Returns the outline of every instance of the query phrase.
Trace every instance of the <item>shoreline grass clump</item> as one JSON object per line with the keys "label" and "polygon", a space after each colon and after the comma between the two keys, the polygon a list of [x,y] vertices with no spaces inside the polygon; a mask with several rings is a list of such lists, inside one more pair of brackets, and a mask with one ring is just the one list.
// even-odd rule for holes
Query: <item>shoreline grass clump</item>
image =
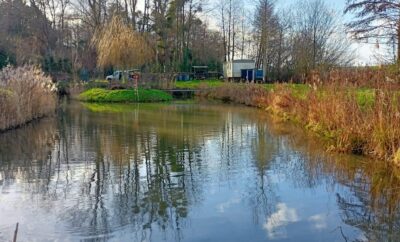
{"label": "shoreline grass clump", "polygon": [[33,120],[44,116],[55,111],[57,104],[56,88],[50,77],[46,76],[40,69],[33,66],[25,66],[14,68],[9,66],[4,68],[0,71],[0,131],[11,129],[17,127]]}
{"label": "shoreline grass clump", "polygon": [[172,101],[172,96],[164,91],[149,89],[139,89],[137,91],[133,89],[115,90],[110,90],[99,88],[93,88],[95,89],[90,89],[80,94],[78,98],[79,100],[87,102],[93,102],[116,103],[120,103],[151,102],[161,102]]}

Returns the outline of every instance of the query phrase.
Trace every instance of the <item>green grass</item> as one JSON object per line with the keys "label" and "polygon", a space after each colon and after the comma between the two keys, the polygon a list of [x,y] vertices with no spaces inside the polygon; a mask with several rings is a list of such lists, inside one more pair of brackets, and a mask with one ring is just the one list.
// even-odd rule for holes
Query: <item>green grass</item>
{"label": "green grass", "polygon": [[[375,98],[375,89],[361,88],[357,89],[355,93],[358,104],[362,107],[370,107],[374,104]],[[293,94],[295,98],[303,99],[307,98],[307,95],[311,89],[312,88],[308,85],[304,84],[283,84],[288,87],[289,87]],[[268,91],[272,91],[276,88],[278,84],[264,84],[265,89]]]}
{"label": "green grass", "polygon": [[359,89],[358,91],[357,89],[356,95],[357,103],[362,107],[371,107],[374,105],[375,99],[375,90],[373,89]]}
{"label": "green grass", "polygon": [[[181,89],[193,89],[210,88],[214,88],[219,87],[225,84],[226,82],[219,80],[195,80],[191,81],[180,81],[176,82],[176,88]],[[308,85],[302,84],[284,84],[288,86],[289,86],[296,98],[297,97],[303,99],[305,99],[310,88]],[[278,84],[259,84],[262,85],[267,91],[271,91],[276,88]]]}
{"label": "green grass", "polygon": [[220,80],[194,80],[190,81],[177,81],[176,84],[176,88],[181,89],[192,89],[209,88],[218,87],[222,85],[223,85],[224,82]]}
{"label": "green grass", "polygon": [[98,88],[93,88],[95,89],[90,89],[84,92],[79,95],[79,99],[83,101],[90,102],[114,102],[118,103],[139,102],[158,102],[171,101],[173,96],[165,92],[159,90],[145,89],[139,89],[138,94],[140,95],[137,95],[135,90],[131,89],[125,90],[110,90]]}
{"label": "green grass", "polygon": [[304,99],[308,96],[307,95],[311,88],[309,85],[303,84],[262,84],[264,88],[268,91],[272,91],[278,87],[280,85],[284,85],[287,87],[289,87],[295,97],[300,99]]}

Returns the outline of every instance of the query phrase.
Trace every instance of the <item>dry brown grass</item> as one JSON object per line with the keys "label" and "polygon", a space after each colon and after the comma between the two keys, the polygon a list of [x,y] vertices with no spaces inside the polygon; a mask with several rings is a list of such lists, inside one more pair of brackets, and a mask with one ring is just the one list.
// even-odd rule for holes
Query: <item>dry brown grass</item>
{"label": "dry brown grass", "polygon": [[39,118],[54,111],[56,107],[56,89],[50,78],[44,75],[42,71],[32,66],[25,66],[16,68],[8,67],[4,68],[0,73],[0,131],[19,126],[34,119]]}
{"label": "dry brown grass", "polygon": [[[308,128],[331,140],[331,146],[327,149],[342,152],[367,155],[384,160],[395,160],[397,150],[400,148],[400,114],[399,97],[398,92],[387,89],[381,89],[375,90],[375,97],[371,106],[361,106],[357,97],[359,91],[354,88],[348,88],[331,85],[326,86],[321,86],[319,90],[314,90],[310,91],[306,99],[297,99],[292,96],[292,103],[278,110],[273,106],[274,110],[285,115],[293,118],[303,124]],[[272,100],[287,96],[287,92],[275,92],[270,94]]]}
{"label": "dry brown grass", "polygon": [[345,86],[351,86],[373,88],[378,88],[390,86],[395,87],[400,87],[400,71],[397,65],[392,66],[374,67],[346,68],[334,69],[330,71],[326,72],[312,72],[306,80],[303,80],[307,83],[330,84],[335,84]]}

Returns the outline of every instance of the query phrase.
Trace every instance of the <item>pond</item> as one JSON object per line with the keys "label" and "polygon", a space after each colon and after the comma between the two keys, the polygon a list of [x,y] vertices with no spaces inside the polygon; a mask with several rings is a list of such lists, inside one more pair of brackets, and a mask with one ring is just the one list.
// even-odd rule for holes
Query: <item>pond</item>
{"label": "pond", "polygon": [[0,134],[0,241],[12,241],[16,224],[19,223],[18,241],[238,241],[400,241],[400,174],[381,163],[350,156],[328,155],[321,150],[322,142],[293,125],[276,121],[260,110],[239,106],[204,103],[191,103],[116,105],[83,104],[73,102],[64,104],[56,116],[34,122],[20,129]]}

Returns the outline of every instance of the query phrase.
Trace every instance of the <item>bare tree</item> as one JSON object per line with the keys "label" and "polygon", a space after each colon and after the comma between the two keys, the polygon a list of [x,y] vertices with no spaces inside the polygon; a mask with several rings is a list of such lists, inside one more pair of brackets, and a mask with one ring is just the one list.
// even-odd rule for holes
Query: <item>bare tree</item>
{"label": "bare tree", "polygon": [[276,37],[277,32],[279,27],[279,23],[278,18],[275,13],[274,3],[270,0],[259,0],[257,4],[255,19],[254,24],[256,31],[257,56],[256,60],[258,67],[262,66],[264,74],[263,80],[265,83],[266,79],[270,59],[269,56],[272,52],[271,49],[275,47],[272,43]]}
{"label": "bare tree", "polygon": [[397,62],[400,61],[400,2],[396,0],[347,0],[347,5],[344,13],[355,13],[356,17],[355,20],[347,24],[349,30],[357,40],[362,40],[375,39],[379,41],[383,41],[387,43],[396,45],[397,53]]}
{"label": "bare tree", "polygon": [[291,31],[290,35],[292,48],[292,59],[295,71],[300,74],[304,75],[317,68],[333,66],[334,65],[346,65],[351,59],[348,54],[350,45],[343,33],[339,19],[334,11],[328,8],[322,0],[308,0],[297,3],[298,7],[294,12],[292,16],[293,21],[291,25]]}
{"label": "bare tree", "polygon": [[[136,27],[137,21],[137,6],[138,0],[129,0],[128,6],[129,5],[131,17],[131,22],[134,29],[136,30],[137,26]],[[125,3],[128,1],[128,0],[125,0]],[[124,4],[126,5],[128,4],[126,4]]]}
{"label": "bare tree", "polygon": [[237,34],[240,30],[240,23],[241,15],[240,8],[243,6],[240,0],[224,0],[218,2],[216,8],[218,12],[220,18],[219,23],[221,29],[224,45],[225,58],[224,56],[225,61],[230,61],[235,59],[237,44],[238,42],[236,38]]}

